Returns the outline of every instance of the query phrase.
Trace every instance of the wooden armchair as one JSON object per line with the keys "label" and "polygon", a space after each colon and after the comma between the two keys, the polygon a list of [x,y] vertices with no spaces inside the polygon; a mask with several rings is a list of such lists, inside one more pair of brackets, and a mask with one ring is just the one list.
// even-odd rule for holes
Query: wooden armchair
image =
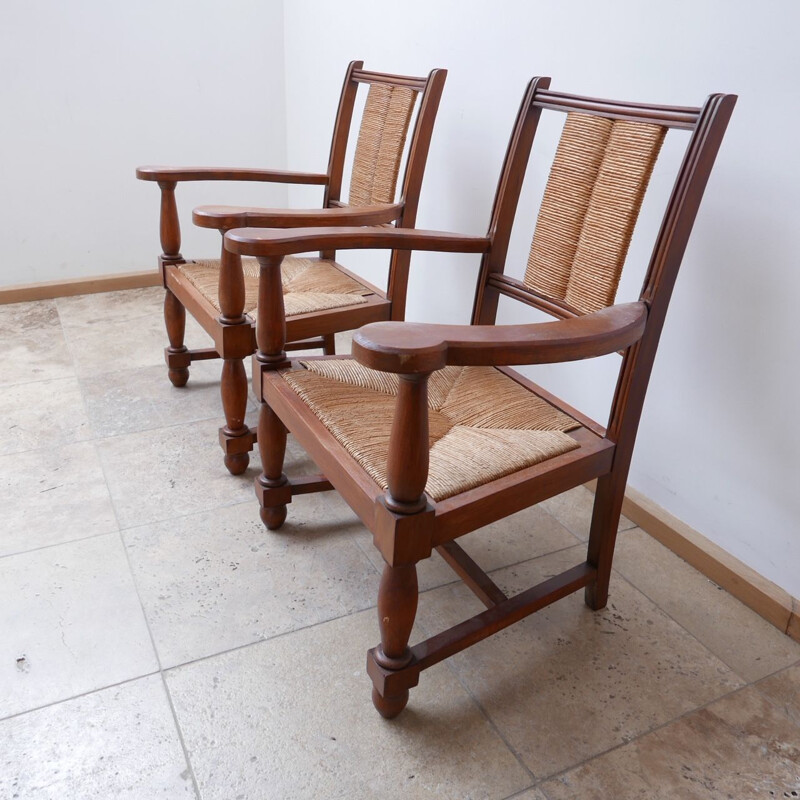
{"label": "wooden armchair", "polygon": [[[276,227],[394,224],[397,228],[413,226],[433,127],[447,71],[434,69],[426,79],[364,71],[363,62],[355,61],[347,69],[333,133],[328,170],[322,174],[255,169],[145,166],[136,169],[138,179],[157,182],[161,190],[160,234],[163,252],[157,259],[166,291],[164,313],[169,344],[165,351],[169,379],[177,388],[187,384],[191,361],[222,358],[221,394],[226,423],[219,433],[226,466],[233,475],[246,470],[256,434],[245,423],[247,380],[243,360],[256,350],[255,321],[258,314],[258,266],[254,259],[245,260],[223,247],[221,259],[187,261],[180,253],[180,231],[175,195],[177,182],[205,180],[256,181],[325,186],[323,208],[299,210],[213,206],[195,208],[192,219],[197,226],[224,231],[240,226]],[[323,348],[325,353],[334,353],[334,332],[352,329],[372,321],[404,319],[409,252],[392,252],[387,292],[383,292],[335,262],[335,250],[327,248],[316,258],[286,258],[281,272],[290,349]],[[348,202],[341,201],[342,179],[358,85],[367,84],[369,88],[354,153]],[[214,348],[190,350],[183,343],[187,308],[214,340]],[[417,110],[399,200],[394,198],[408,131]]]}
{"label": "wooden armchair", "polygon": [[[238,254],[255,255],[259,260],[261,302],[274,304],[269,320],[281,319],[280,267],[282,256],[305,249],[382,247],[483,253],[471,326],[382,322],[365,326],[354,335],[353,358],[321,357],[289,362],[284,354],[284,328],[260,318],[254,378],[261,403],[259,438],[264,474],[255,481],[265,524],[278,529],[294,494],[336,488],[368,527],[385,562],[377,603],[381,643],[367,654],[375,707],[388,718],[402,711],[423,670],[582,587],[592,610],[606,606],[618,519],[644,397],[671,293],[701,198],[737,97],[712,94],[701,108],[632,104],[549,92],[549,79],[537,78],[528,87],[508,146],[487,237],[375,228],[292,231],[233,230],[226,235],[226,247]],[[598,481],[586,561],[515,596],[509,598],[455,542],[458,537],[594,478]],[[641,201],[667,128],[689,131],[688,143],[654,248],[638,302],[612,305]],[[602,427],[509,367],[589,358],[617,352],[623,356],[608,426]],[[523,281],[503,275],[511,228],[536,128],[543,109],[566,113],[566,120],[540,210]],[[416,564],[435,549],[483,602],[488,610],[409,648],[408,644],[417,606]],[[500,294],[549,313],[559,321],[510,326],[494,326]],[[292,480],[282,473],[287,427],[325,473]]]}

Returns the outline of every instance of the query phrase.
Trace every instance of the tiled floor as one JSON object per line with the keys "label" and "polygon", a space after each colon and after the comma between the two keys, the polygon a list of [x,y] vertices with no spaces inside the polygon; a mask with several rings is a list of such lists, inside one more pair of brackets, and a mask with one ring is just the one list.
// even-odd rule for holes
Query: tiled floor
{"label": "tiled floor", "polygon": [[[162,363],[161,290],[151,289],[0,307],[0,409],[3,428],[0,457],[0,798],[254,798],[472,798],[554,800],[565,798],[794,798],[800,796],[800,648],[623,518],[609,608],[595,615],[574,595],[424,673],[404,714],[388,723],[372,710],[364,652],[377,641],[375,609],[380,562],[369,535],[335,493],[297,497],[283,531],[269,534],[260,523],[252,489],[258,458],[243,477],[226,474],[216,440],[220,409],[215,362],[198,363],[185,390],[171,388]],[[581,559],[592,498],[581,488],[464,538],[464,546],[511,592]],[[480,606],[435,557],[421,565],[417,639],[475,613]],[[290,441],[289,468],[309,469],[308,459]],[[188,344],[204,347],[203,331],[189,321]]]}

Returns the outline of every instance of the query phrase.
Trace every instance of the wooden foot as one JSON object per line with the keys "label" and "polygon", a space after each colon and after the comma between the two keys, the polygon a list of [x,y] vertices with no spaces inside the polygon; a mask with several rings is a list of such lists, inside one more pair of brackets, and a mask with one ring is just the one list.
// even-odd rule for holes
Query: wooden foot
{"label": "wooden foot", "polygon": [[245,472],[249,465],[250,459],[249,453],[237,453],[237,454],[224,455],[224,463],[231,475],[239,475]]}
{"label": "wooden foot", "polygon": [[409,697],[409,692],[407,689],[399,695],[385,698],[381,696],[377,689],[373,686],[372,693],[372,701],[374,706],[381,716],[387,719],[391,719],[397,716],[406,707]]}
{"label": "wooden foot", "polygon": [[270,530],[278,530],[283,524],[287,516],[287,507],[284,503],[280,505],[271,507],[261,507],[260,512],[260,517],[264,525]]}
{"label": "wooden foot", "polygon": [[187,384],[189,377],[189,368],[179,368],[177,369],[168,369],[168,377],[174,387],[181,388]]}
{"label": "wooden foot", "polygon": [[[221,387],[222,402],[226,420],[226,424],[222,431],[223,436],[233,439],[249,436],[249,429],[245,424],[245,418],[247,399],[247,379],[243,359],[225,359],[223,363]],[[233,453],[227,452],[224,458],[225,465],[231,474],[238,475],[245,471],[249,463],[249,455],[246,451]]]}
{"label": "wooden foot", "polygon": [[285,493],[281,499],[286,500],[291,498],[286,477],[282,472],[286,448],[287,430],[279,418],[267,403],[262,403],[260,408],[257,438],[263,472],[256,480],[257,496],[261,505],[260,516],[267,529],[276,530],[284,523],[287,513],[286,502],[275,502],[276,498],[272,500],[273,505],[264,505],[270,501],[270,489],[274,490],[284,488]]}

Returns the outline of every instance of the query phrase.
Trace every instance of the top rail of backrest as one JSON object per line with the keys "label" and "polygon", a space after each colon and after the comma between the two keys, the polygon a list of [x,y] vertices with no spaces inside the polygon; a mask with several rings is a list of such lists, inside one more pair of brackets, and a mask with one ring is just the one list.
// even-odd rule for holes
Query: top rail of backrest
{"label": "top rail of backrest", "polygon": [[417,92],[421,92],[425,90],[429,80],[429,76],[421,77],[399,75],[369,71],[361,69],[354,69],[351,75],[351,79],[357,83],[380,84],[409,88]]}
{"label": "top rail of backrest", "polygon": [[543,109],[571,112],[583,112],[615,119],[621,119],[649,123],[671,128],[691,130],[696,127],[702,109],[698,107],[659,105],[626,102],[586,97],[550,91],[541,89],[534,96],[533,105]]}

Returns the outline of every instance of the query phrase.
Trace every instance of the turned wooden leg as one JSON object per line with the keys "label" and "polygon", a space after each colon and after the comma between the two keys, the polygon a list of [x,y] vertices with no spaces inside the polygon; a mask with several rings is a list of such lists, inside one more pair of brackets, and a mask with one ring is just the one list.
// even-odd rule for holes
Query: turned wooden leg
{"label": "turned wooden leg", "polygon": [[[375,653],[375,659],[381,667],[392,670],[401,669],[409,663],[412,657],[408,642],[416,615],[418,599],[418,589],[416,564],[393,567],[385,564],[380,585],[378,601],[378,612],[381,641]],[[409,698],[409,693],[407,689],[397,695],[384,697],[373,686],[372,697],[374,706],[384,718],[394,718],[405,708]]]}
{"label": "turned wooden leg", "polygon": [[[226,436],[234,437],[249,435],[249,429],[245,424],[245,418],[247,402],[247,378],[244,364],[242,359],[224,359],[223,364],[221,382],[221,393],[226,422],[223,432]],[[231,474],[236,475],[243,473],[249,464],[249,453],[226,454],[224,458],[225,465]]]}
{"label": "turned wooden leg", "polygon": [[326,355],[335,355],[336,351],[335,346],[335,334],[327,334],[322,337],[323,341],[323,353]]}
{"label": "turned wooden leg", "polygon": [[165,354],[168,365],[168,376],[173,385],[177,387],[183,387],[187,383],[189,376],[188,366],[173,366],[176,360],[180,362],[184,360],[181,356],[185,356],[185,360],[188,365],[188,350],[184,344],[185,325],[186,315],[185,308],[171,290],[167,289],[165,294],[164,307],[164,315],[167,333],[170,345],[165,349]]}
{"label": "turned wooden leg", "polygon": [[[279,488],[287,485],[287,476],[282,472],[287,440],[287,429],[268,404],[262,403],[260,408],[257,440],[262,463],[263,472],[256,480],[266,490]],[[276,530],[281,527],[287,517],[287,507],[285,503],[267,505],[269,495],[268,491],[258,495],[266,498],[261,505],[260,518],[269,530]]]}

